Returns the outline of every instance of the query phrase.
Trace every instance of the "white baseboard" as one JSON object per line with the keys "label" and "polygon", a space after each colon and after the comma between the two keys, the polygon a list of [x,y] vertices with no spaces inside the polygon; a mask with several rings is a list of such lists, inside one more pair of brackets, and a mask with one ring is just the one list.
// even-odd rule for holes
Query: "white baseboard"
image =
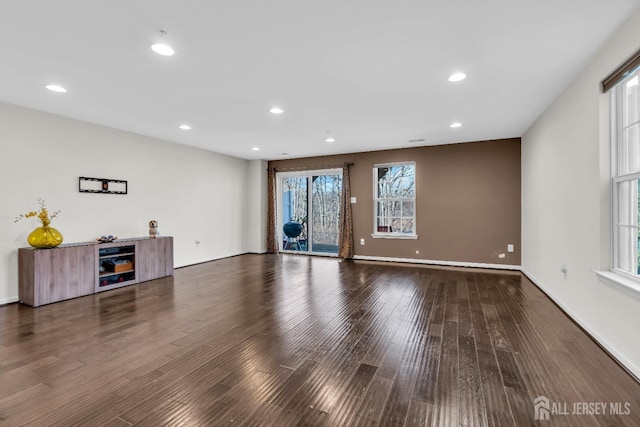
{"label": "white baseboard", "polygon": [[2,299],[0,299],[0,306],[3,305],[17,302],[19,301],[19,297],[17,296],[8,298]]}
{"label": "white baseboard", "polygon": [[421,259],[403,258],[368,256],[357,255],[352,258],[356,260],[381,261],[390,262],[411,263],[457,267],[468,267],[475,268],[496,269],[520,271],[520,265],[490,264],[484,263],[462,262],[452,261],[430,260]]}
{"label": "white baseboard", "polygon": [[538,279],[525,269],[521,267],[521,272],[533,283],[541,290],[557,305],[570,317],[579,325],[601,346],[633,375],[634,375],[636,380],[640,382],[640,367],[636,366],[603,337],[592,329],[590,326],[565,305],[551,294],[541,283]]}

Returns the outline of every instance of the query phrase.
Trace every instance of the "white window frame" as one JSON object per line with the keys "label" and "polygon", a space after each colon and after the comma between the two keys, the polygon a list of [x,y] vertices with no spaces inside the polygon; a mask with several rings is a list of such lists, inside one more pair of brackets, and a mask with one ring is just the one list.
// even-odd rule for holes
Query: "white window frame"
{"label": "white window frame", "polygon": [[[621,175],[619,168],[622,161],[622,151],[619,147],[622,142],[623,128],[623,108],[621,96],[623,85],[636,75],[640,80],[640,69],[629,74],[629,77],[617,84],[611,91],[611,163],[612,179],[611,183],[612,197],[612,217],[611,221],[612,243],[612,271],[616,274],[632,280],[635,286],[640,285],[640,274],[629,272],[619,267],[621,264],[620,256],[619,231],[620,227],[632,228],[638,230],[638,225],[622,224],[619,223],[619,217],[621,201],[619,191],[620,183],[628,181],[632,181],[640,179],[640,172],[625,173]],[[634,259],[637,263],[638,256],[637,242],[631,250],[634,255]]]}
{"label": "white window frame", "polygon": [[[370,237],[375,238],[398,239],[418,239],[417,230],[416,214],[417,208],[416,204],[417,184],[417,176],[416,163],[413,161],[408,161],[406,162],[401,162],[374,164],[372,174],[373,172],[373,232]],[[380,168],[398,166],[406,166],[408,165],[412,166],[414,171],[414,188],[413,197],[405,197],[389,199],[382,199],[378,197],[378,169]],[[403,202],[404,201],[413,201],[413,233],[391,232],[384,232],[378,231],[378,201],[388,200]]]}

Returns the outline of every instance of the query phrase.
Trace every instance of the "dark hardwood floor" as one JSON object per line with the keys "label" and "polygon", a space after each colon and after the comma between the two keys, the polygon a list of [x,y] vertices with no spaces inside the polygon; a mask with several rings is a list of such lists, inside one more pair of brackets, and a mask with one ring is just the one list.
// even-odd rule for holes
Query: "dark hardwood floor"
{"label": "dark hardwood floor", "polygon": [[[0,425],[85,426],[215,426],[219,425],[262,426],[376,426],[640,426],[640,385],[612,360],[531,283],[519,274],[387,265],[294,255],[245,255],[177,270],[174,277],[36,308],[16,304],[0,307]],[[534,421],[534,398],[547,396],[553,408],[571,412],[601,401],[608,404],[604,414],[551,414],[550,421]],[[612,415],[609,404],[620,402],[627,415]]]}

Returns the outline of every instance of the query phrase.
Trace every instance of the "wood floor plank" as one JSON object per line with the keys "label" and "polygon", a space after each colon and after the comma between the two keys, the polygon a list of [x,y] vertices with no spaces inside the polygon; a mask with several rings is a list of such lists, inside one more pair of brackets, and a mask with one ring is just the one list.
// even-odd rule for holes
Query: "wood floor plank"
{"label": "wood floor plank", "polygon": [[407,411],[407,415],[404,424],[407,427],[421,427],[427,425],[431,425],[432,421],[433,408],[431,403],[427,403],[422,401],[416,400],[411,400]]}
{"label": "wood floor plank", "polygon": [[0,420],[6,420],[14,414],[19,411],[19,405],[24,402],[29,402],[31,405],[31,401],[35,400],[40,396],[46,395],[44,394],[51,389],[43,383],[39,383],[29,388],[10,395],[1,400],[0,401]]}
{"label": "wood floor plank", "polygon": [[388,398],[393,386],[393,380],[379,376],[374,376],[371,382],[368,390],[360,405],[354,418],[366,419],[376,423],[378,423],[384,409],[384,405]]}
{"label": "wood floor plank", "polygon": [[442,347],[442,333],[445,301],[447,288],[445,287],[444,283],[440,283],[432,296],[431,314],[427,331],[428,334],[425,341],[424,357],[422,357],[416,379],[416,383],[414,391],[414,399],[428,403],[433,404],[435,400],[437,382],[437,378]]}
{"label": "wood floor plank", "polygon": [[[490,297],[491,293],[485,282],[486,278],[480,275],[475,275],[475,284],[478,291],[479,300],[470,301],[472,309],[473,329],[483,394],[485,411],[488,425],[498,427],[514,426],[514,422],[496,357],[494,346],[504,346],[503,338],[497,339],[495,334],[499,332],[496,324],[495,311],[492,306]],[[489,319],[485,318],[488,312]]]}
{"label": "wood floor plank", "polygon": [[458,361],[459,366],[458,379],[459,424],[470,427],[481,426],[487,426],[487,423],[480,371],[474,338],[459,333],[458,338],[458,348],[459,352]]}
{"label": "wood floor plank", "polygon": [[357,408],[362,401],[369,387],[378,367],[361,363],[350,381],[346,389],[337,403],[331,410],[328,424],[337,426],[348,425],[355,415],[353,408]]}
{"label": "wood floor plank", "polygon": [[640,426],[640,384],[627,374],[533,284],[520,273],[405,265],[292,255],[244,255],[178,269],[172,277],[36,308],[15,304],[0,307],[0,426],[195,426],[228,425],[255,426],[515,426],[544,425],[533,420],[533,400],[540,395],[566,405],[594,402],[630,403],[630,414],[553,414],[548,426]]}
{"label": "wood floor plank", "polygon": [[316,361],[308,360],[288,378],[279,388],[274,390],[272,395],[267,397],[267,402],[275,406],[284,407],[288,401],[292,399],[301,386],[302,386],[312,370],[317,365]]}
{"label": "wood floor plank", "polygon": [[445,321],[444,325],[441,355],[441,360],[439,365],[436,394],[436,398],[433,406],[434,412],[432,426],[452,425],[458,425],[459,421],[459,416],[458,412],[459,404],[458,381],[458,336],[457,323],[452,321]]}

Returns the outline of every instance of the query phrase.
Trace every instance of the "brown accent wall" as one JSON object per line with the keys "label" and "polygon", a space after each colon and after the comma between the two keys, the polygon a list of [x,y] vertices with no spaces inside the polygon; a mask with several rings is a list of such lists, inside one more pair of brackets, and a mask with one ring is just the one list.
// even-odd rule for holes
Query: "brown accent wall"
{"label": "brown accent wall", "polygon": [[[328,156],[272,161],[268,165],[282,171],[320,168],[324,166],[338,166],[345,162],[352,162],[351,173],[352,196],[357,197],[357,203],[353,205],[355,255],[480,263],[520,265],[521,256],[520,246],[521,224],[521,169],[520,138],[508,139]],[[373,164],[414,161],[416,165],[416,220],[418,240],[375,239],[371,237],[374,225],[373,212]],[[515,244],[515,252],[507,253],[507,244]],[[365,245],[360,245],[361,238],[365,238]],[[503,253],[506,258],[498,258]]]}

